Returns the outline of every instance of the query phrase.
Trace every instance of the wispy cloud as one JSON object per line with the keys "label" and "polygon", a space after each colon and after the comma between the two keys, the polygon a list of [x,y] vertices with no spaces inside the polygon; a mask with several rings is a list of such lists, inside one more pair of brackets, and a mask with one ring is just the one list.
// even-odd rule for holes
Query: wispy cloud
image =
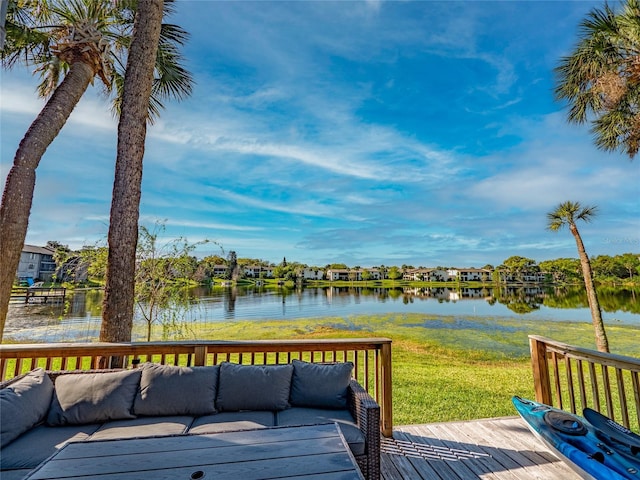
{"label": "wispy cloud", "polygon": [[[251,2],[181,2],[175,20],[193,35],[185,53],[197,83],[193,97],[180,103],[170,101],[157,124],[149,127],[144,164],[141,223],[165,219],[168,236],[186,236],[192,242],[209,236],[240,255],[278,261],[283,257],[320,265],[331,262],[485,265],[499,263],[510,255],[554,257],[570,255],[575,248],[570,237],[545,232],[545,212],[567,198],[598,205],[602,215],[584,233],[594,254],[632,249],[610,241],[634,235],[640,210],[639,163],[595,150],[587,128],[566,124],[565,111],[552,98],[553,67],[559,55],[573,45],[577,23],[590,6],[581,2],[369,2],[262,2],[259,9]],[[41,162],[28,235],[30,243],[91,241],[106,234],[116,152],[116,123],[97,87],[87,93]],[[2,182],[18,142],[43,105],[33,94],[34,80],[25,72],[6,72],[2,84]]]}

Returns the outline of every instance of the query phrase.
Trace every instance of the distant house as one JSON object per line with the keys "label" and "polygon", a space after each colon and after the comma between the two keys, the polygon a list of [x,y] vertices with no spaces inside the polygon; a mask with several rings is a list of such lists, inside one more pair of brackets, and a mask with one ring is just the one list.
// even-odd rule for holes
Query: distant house
{"label": "distant house", "polygon": [[320,280],[324,279],[324,270],[319,268],[312,268],[306,267],[302,272],[302,277],[306,280]]}
{"label": "distant house", "polygon": [[370,278],[372,280],[378,280],[382,279],[382,274],[378,268],[368,268],[364,269],[328,269],[326,273],[327,279],[331,281],[361,281],[363,272],[365,271],[369,272]]}
{"label": "distant house", "polygon": [[273,278],[273,273],[274,267],[269,266],[253,265],[249,265],[244,267],[243,268],[244,276],[250,278]]}
{"label": "distant house", "polygon": [[499,271],[500,281],[506,283],[541,283],[545,281],[547,274],[546,272],[540,272],[534,271],[526,272],[517,272]]}
{"label": "distant house", "polygon": [[212,277],[221,278],[225,277],[228,268],[227,265],[222,264],[220,265],[214,265],[212,275]]}
{"label": "distant house", "polygon": [[460,269],[450,270],[450,276],[454,277],[464,282],[473,281],[489,281],[491,278],[492,271],[487,269],[466,268],[468,269]]}
{"label": "distant house", "polygon": [[51,281],[56,269],[56,265],[53,257],[54,253],[53,249],[46,247],[41,247],[30,245],[24,245],[21,254],[17,272],[18,281],[31,283],[35,281]]}
{"label": "distant house", "polygon": [[326,273],[327,279],[331,281],[337,281],[342,280],[344,281],[349,280],[349,275],[350,269],[328,269]]}

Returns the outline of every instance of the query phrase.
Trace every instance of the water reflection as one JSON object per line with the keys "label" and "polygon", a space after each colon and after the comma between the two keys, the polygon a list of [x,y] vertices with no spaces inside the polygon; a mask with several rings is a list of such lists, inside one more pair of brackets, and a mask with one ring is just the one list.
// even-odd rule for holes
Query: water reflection
{"label": "water reflection", "polygon": [[[499,288],[461,288],[449,287],[389,288],[366,286],[313,288],[252,286],[222,288],[198,287],[185,292],[188,302],[180,307],[179,317],[182,322],[216,322],[238,320],[252,320],[287,319],[375,314],[420,313],[437,315],[520,316],[562,321],[582,321],[590,319],[586,294],[583,288],[575,287],[549,288],[530,286],[522,287],[506,286]],[[103,292],[96,290],[77,290],[67,296],[67,302],[63,305],[10,306],[5,333],[7,338],[16,338],[34,328],[65,328],[65,341],[73,341],[99,329]],[[599,296],[605,319],[640,325],[640,304],[638,292],[631,289],[599,287]]]}

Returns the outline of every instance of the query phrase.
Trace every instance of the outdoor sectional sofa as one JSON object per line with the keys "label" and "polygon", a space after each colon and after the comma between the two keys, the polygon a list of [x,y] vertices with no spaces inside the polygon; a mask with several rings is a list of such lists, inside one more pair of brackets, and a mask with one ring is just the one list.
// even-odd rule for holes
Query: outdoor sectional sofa
{"label": "outdoor sectional sofa", "polygon": [[242,365],[226,362],[216,366],[182,367],[145,363],[138,368],[126,370],[50,371],[37,369],[0,385],[0,477],[4,480],[20,479],[68,442],[166,435],[214,433],[283,426],[306,425],[337,422],[365,478],[378,480],[380,473],[380,408],[373,398],[351,377],[353,365],[349,362],[324,364],[293,360],[290,364],[270,365]]}

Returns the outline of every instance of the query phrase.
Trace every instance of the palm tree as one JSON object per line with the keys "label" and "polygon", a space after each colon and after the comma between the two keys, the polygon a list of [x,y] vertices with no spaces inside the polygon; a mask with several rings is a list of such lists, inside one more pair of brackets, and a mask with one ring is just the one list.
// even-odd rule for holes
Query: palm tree
{"label": "palm tree", "polygon": [[609,347],[596,290],[594,285],[591,265],[582,240],[575,222],[581,220],[589,223],[596,214],[597,210],[596,206],[584,207],[578,202],[567,201],[558,205],[555,210],[547,214],[548,223],[547,228],[552,231],[558,231],[567,224],[576,242],[579,256],[593,324],[597,349],[603,352],[609,352]]}
{"label": "palm tree", "polygon": [[151,93],[163,15],[163,0],[139,0],[123,85],[122,108],[118,129],[117,155],[108,238],[109,244],[103,314],[100,335],[100,341],[111,342],[130,341],[132,332],[135,286],[136,254],[143,160],[144,155],[149,101]]}
{"label": "palm tree", "polygon": [[[9,0],[6,23],[6,44],[0,55],[3,66],[10,68],[17,64],[36,65],[41,77],[37,92],[48,100],[43,109],[27,131],[19,146],[5,184],[0,211],[0,272],[5,272],[0,277],[0,342],[4,328],[13,278],[12,272],[16,271],[26,235],[36,178],[35,171],[43,155],[64,125],[78,102],[96,76],[100,78],[108,93],[114,93],[114,113],[119,114],[123,82],[125,60],[130,44],[137,2],[121,0],[45,0],[26,2]],[[162,99],[171,96],[179,99],[190,95],[192,82],[191,75],[179,65],[181,59],[177,49],[186,40],[186,33],[177,26],[163,24],[157,53],[152,93],[148,105],[149,120],[155,118],[162,107]],[[174,0],[167,0],[166,7]]]}
{"label": "palm tree", "polygon": [[617,14],[607,3],[602,9],[594,8],[580,26],[580,40],[570,55],[561,59],[559,66],[555,69],[557,76],[555,92],[557,100],[566,100],[570,107],[568,117],[569,122],[581,124],[590,120],[597,148],[607,151],[623,150],[631,159],[637,154],[640,147],[640,117],[637,112],[640,106],[640,0],[627,0]]}

